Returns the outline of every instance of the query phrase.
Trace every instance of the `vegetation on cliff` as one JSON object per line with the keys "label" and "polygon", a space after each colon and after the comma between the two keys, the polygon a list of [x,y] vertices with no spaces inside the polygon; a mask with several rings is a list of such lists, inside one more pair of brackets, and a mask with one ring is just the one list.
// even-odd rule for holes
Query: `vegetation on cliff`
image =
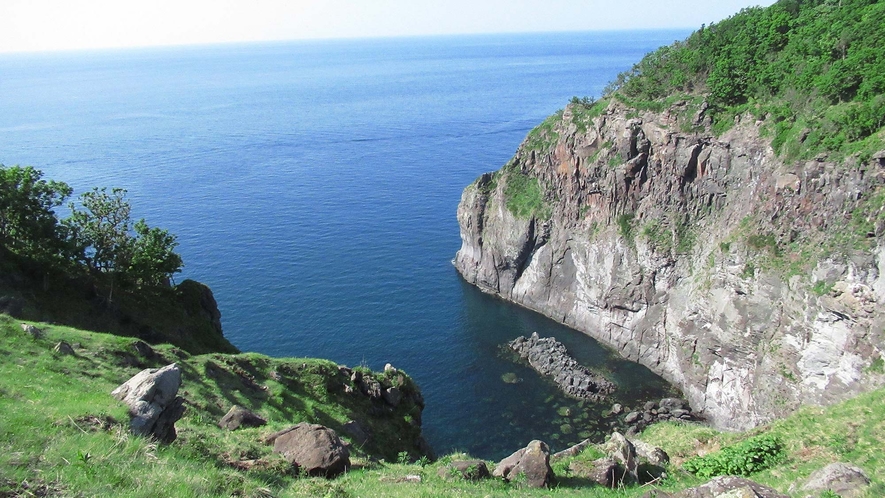
{"label": "vegetation on cliff", "polygon": [[62,219],[56,212],[72,195],[73,189],[63,182],[44,179],[41,171],[30,167],[0,165],[0,311],[28,319],[60,322],[86,329],[139,337],[150,342],[169,342],[192,352],[233,352],[237,351],[221,334],[220,315],[209,287],[187,280],[173,287],[172,276],[182,270],[182,259],[174,250],[177,245],[176,236],[163,229],[149,226],[144,220],[133,221],[125,189],[93,189],[67,205],[69,216]]}
{"label": "vegetation on cliff", "polygon": [[629,71],[623,73],[607,88],[607,94],[639,107],[655,106],[670,96],[705,95],[716,130],[722,131],[732,124],[735,116],[749,112],[760,118],[768,118],[772,144],[780,153],[790,159],[811,157],[822,151],[869,154],[881,148],[883,139],[876,135],[885,123],[885,34],[885,3],[873,0],[782,0],[767,8],[749,8],[723,21],[699,29],[686,39],[648,54]]}

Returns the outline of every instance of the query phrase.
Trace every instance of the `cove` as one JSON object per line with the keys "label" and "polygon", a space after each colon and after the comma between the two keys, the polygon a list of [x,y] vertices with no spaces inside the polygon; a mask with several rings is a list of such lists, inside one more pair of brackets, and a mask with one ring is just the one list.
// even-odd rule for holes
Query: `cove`
{"label": "cove", "polygon": [[[500,346],[520,335],[556,336],[586,366],[608,372],[621,387],[616,395],[627,405],[669,392],[666,384],[643,368],[620,360],[588,338],[541,316],[485,295],[463,282],[450,262],[461,244],[455,210],[463,188],[481,174],[504,165],[529,131],[575,96],[598,95],[605,84],[651,49],[683,37],[686,32],[634,31],[285,43],[0,56],[0,132],[3,136],[2,163],[36,166],[49,178],[67,181],[78,194],[102,186],[128,188],[135,217],[177,233],[185,268],[180,278],[196,279],[212,287],[221,310],[225,334],[238,348],[283,357],[322,357],[351,366],[364,364],[378,370],[388,362],[412,375],[425,393],[424,431],[438,453],[462,449],[482,458],[501,458],[535,438],[546,439],[555,451],[599,427],[597,415],[611,405],[575,407],[550,383],[501,353]],[[510,372],[524,381],[506,385],[500,378]]]}

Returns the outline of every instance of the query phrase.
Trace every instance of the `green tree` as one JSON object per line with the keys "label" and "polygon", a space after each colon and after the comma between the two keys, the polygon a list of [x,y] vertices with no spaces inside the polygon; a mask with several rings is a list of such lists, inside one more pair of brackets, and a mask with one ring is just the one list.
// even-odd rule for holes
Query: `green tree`
{"label": "green tree", "polygon": [[136,279],[137,283],[144,285],[166,285],[174,273],[180,272],[183,265],[181,257],[173,251],[178,244],[175,236],[162,229],[149,227],[142,218],[135,225],[136,236],[129,270],[129,274]]}
{"label": "green tree", "polygon": [[80,196],[81,210],[71,203],[71,216],[65,222],[73,242],[78,249],[83,263],[95,276],[104,276],[110,286],[108,300],[112,301],[115,284],[127,284],[141,286],[155,286],[167,284],[172,275],[182,269],[182,259],[173,251],[177,244],[176,237],[165,230],[149,227],[143,219],[133,224],[131,218],[131,207],[126,197],[126,189],[113,188],[110,192],[105,188],[96,188]]}
{"label": "green tree", "polygon": [[72,193],[71,187],[62,182],[44,180],[42,172],[32,167],[5,167],[0,163],[0,242],[6,249],[44,264],[57,265],[65,261],[69,255],[54,209],[62,204]]}

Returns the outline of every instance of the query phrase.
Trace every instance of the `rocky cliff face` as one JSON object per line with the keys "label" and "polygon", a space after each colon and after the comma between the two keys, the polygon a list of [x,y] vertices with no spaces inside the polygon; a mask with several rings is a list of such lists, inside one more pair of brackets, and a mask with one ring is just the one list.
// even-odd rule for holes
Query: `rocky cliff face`
{"label": "rocky cliff face", "polygon": [[463,277],[483,290],[538,311],[590,335],[680,386],[695,409],[721,428],[745,429],[790,412],[802,403],[829,403],[882,384],[885,311],[885,153],[833,162],[822,159],[786,164],[777,158],[764,135],[765,124],[747,116],[718,138],[712,133],[701,101],[678,102],[662,112],[636,111],[614,101],[607,108],[570,105],[532,132],[509,163],[498,172],[486,174],[465,189],[457,212],[463,242],[454,262]]}

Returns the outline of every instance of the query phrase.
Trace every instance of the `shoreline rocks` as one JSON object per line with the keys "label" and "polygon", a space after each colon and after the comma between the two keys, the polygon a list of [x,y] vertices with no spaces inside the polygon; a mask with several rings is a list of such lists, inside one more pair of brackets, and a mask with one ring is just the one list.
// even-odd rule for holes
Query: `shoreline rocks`
{"label": "shoreline rocks", "polygon": [[596,402],[603,400],[616,389],[615,384],[599,375],[593,373],[576,361],[568,352],[564,345],[560,343],[554,338],[540,338],[536,331],[528,338],[521,336],[509,343],[508,347],[528,362],[531,367],[543,375],[550,377],[564,393],[578,399],[585,399]]}

